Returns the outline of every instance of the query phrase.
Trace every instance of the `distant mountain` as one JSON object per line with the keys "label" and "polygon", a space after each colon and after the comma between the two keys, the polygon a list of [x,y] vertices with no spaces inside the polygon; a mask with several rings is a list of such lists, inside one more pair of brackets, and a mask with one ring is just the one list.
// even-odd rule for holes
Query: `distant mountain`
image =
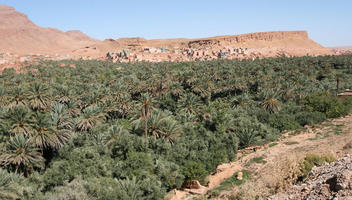
{"label": "distant mountain", "polygon": [[0,52],[4,52],[8,51],[14,53],[20,54],[39,53],[52,54],[56,53],[63,54],[70,54],[73,50],[99,42],[99,41],[88,36],[79,31],[73,31],[63,32],[57,29],[51,28],[43,28],[36,25],[24,14],[17,11],[12,7],[4,5],[0,5]]}
{"label": "distant mountain", "polygon": [[336,50],[337,50],[352,51],[352,46],[339,46],[335,47],[328,47],[329,49]]}
{"label": "distant mountain", "polygon": [[[307,31],[282,31],[251,33],[239,35],[221,36],[207,38],[193,39],[180,38],[170,39],[161,39],[147,40],[143,38],[121,38],[116,40],[110,39],[100,41],[90,37],[77,30],[64,32],[54,28],[45,28],[38,26],[28,19],[26,15],[17,11],[12,7],[4,5],[0,5],[0,52],[9,52],[17,54],[30,54],[34,53],[49,54],[68,54],[74,58],[105,58],[108,52],[113,52],[115,61],[133,62],[142,60],[155,62],[164,61],[182,61],[199,60],[223,58],[224,56],[229,59],[242,58],[289,56],[322,55],[333,54],[332,50],[323,47],[309,38]],[[128,52],[128,54],[120,54],[121,51]]]}

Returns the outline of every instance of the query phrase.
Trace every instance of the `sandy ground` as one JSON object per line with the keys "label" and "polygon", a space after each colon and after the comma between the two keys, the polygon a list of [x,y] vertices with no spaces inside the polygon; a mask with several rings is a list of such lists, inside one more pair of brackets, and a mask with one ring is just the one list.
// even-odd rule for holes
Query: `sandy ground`
{"label": "sandy ground", "polygon": [[[209,183],[207,187],[204,186],[197,190],[173,190],[170,195],[172,200],[191,199],[197,197],[202,197],[206,198],[206,193],[220,185],[225,179],[229,178],[235,173],[243,169],[248,170],[252,172],[252,178],[240,186],[234,188],[230,191],[222,191],[218,199],[227,199],[231,198],[248,199],[252,199],[261,198],[284,190],[292,186],[292,181],[297,179],[298,164],[308,153],[321,154],[329,154],[338,158],[346,154],[352,152],[351,146],[352,140],[352,114],[345,117],[327,121],[319,125],[308,127],[301,131],[288,132],[282,136],[276,145],[270,147],[268,144],[254,151],[246,150],[240,151],[238,154],[239,159],[237,161],[220,165],[217,169],[217,173],[209,177]],[[262,157],[265,163],[250,163],[251,159]]]}

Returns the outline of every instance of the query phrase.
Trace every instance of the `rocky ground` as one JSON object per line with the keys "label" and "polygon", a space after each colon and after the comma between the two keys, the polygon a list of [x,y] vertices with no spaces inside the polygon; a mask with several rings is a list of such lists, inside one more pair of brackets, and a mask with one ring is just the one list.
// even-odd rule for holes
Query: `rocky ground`
{"label": "rocky ground", "polygon": [[346,199],[352,199],[352,159],[350,155],[348,155],[335,162],[325,165],[318,167],[313,168],[306,179],[303,184],[294,187],[290,190],[284,193],[278,194],[267,199],[276,200],[283,199],[292,200],[325,199],[334,199],[339,200]]}
{"label": "rocky ground", "polygon": [[[20,55],[8,52],[0,52],[0,74],[4,69],[9,68],[13,68],[17,71],[21,68],[32,64],[37,65],[40,61],[51,60],[57,61],[74,59],[75,60],[79,59],[86,60],[92,60],[93,58],[89,56],[87,56],[79,57],[66,54],[60,55],[62,54],[49,54],[29,53],[25,55]],[[104,60],[103,58],[95,58],[93,59]]]}

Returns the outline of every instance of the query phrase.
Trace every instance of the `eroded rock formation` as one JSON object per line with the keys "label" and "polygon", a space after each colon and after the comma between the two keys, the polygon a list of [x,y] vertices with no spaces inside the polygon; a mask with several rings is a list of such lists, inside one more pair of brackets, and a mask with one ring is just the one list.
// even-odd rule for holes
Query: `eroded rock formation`
{"label": "eroded rock formation", "polygon": [[225,58],[228,59],[242,59],[287,56],[302,56],[309,55],[313,56],[331,54],[333,52],[323,47],[309,39],[306,31],[278,31],[276,32],[271,32],[255,33],[230,36],[223,36],[200,39],[193,39],[147,40],[140,38],[120,39],[113,41],[109,40],[106,44],[105,49],[109,49],[106,46],[113,46],[110,51],[106,55],[106,59],[116,62],[129,62],[148,61],[153,62],[172,61],[170,62],[185,61],[210,60]]}

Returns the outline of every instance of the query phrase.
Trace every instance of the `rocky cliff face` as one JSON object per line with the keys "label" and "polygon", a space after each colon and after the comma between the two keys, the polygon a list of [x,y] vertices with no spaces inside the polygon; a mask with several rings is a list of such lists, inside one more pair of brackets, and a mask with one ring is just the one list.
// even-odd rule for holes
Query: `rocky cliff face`
{"label": "rocky cliff face", "polygon": [[310,40],[306,31],[277,31],[275,32],[266,32],[229,36],[222,36],[199,39],[175,39],[153,40],[147,40],[140,38],[119,39],[115,41],[110,41],[104,49],[109,49],[107,46],[114,44],[114,48],[110,48],[106,58],[117,62],[125,62],[148,61],[154,62],[169,61],[185,61],[210,60],[222,58],[231,59],[263,58],[266,57],[291,56],[302,56],[309,55],[313,56],[331,54],[333,52]]}
{"label": "rocky cliff face", "polygon": [[246,42],[257,41],[262,41],[269,42],[277,40],[283,40],[291,38],[309,39],[308,37],[308,33],[305,31],[279,31],[275,32],[263,32],[246,34],[230,36],[222,36],[196,40],[190,41],[187,45],[192,48],[200,46],[211,46],[220,45],[220,46],[233,44],[231,45],[241,45],[243,46]]}

